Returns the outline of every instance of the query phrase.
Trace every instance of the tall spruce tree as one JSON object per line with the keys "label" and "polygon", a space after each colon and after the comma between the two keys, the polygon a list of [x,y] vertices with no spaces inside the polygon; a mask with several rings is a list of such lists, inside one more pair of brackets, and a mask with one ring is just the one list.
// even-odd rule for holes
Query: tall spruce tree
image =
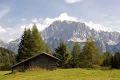
{"label": "tall spruce tree", "polygon": [[35,24],[34,24],[32,28],[32,41],[31,46],[32,44],[32,50],[34,53],[35,54],[41,52],[46,52],[50,53],[50,51],[48,47],[44,42],[42,39],[42,38]]}
{"label": "tall spruce tree", "polygon": [[69,61],[71,58],[70,50],[69,50],[67,46],[64,42],[60,42],[60,45],[55,49],[56,55],[55,56],[61,60],[61,67],[68,67]]}
{"label": "tall spruce tree", "polygon": [[17,59],[18,62],[28,58],[40,52],[46,52],[51,53],[51,52],[48,46],[46,45],[48,44],[45,44],[41,37],[39,32],[35,24],[34,24],[32,28],[32,30],[28,29],[25,29],[21,39],[21,43],[20,41],[18,52]]}
{"label": "tall spruce tree", "polygon": [[22,36],[21,41],[19,45],[18,53],[17,58],[17,60],[18,62],[28,58],[31,57],[32,53],[31,55],[31,33],[30,29],[26,30],[26,28]]}
{"label": "tall spruce tree", "polygon": [[120,67],[120,53],[118,52],[116,52],[112,58],[111,63],[112,68],[114,68],[119,69]]}
{"label": "tall spruce tree", "polygon": [[83,60],[83,64],[81,64],[85,67],[93,67],[95,65],[99,65],[101,63],[100,58],[100,56],[98,48],[97,48],[95,43],[92,38],[88,38],[90,39],[87,39],[87,41],[84,47],[83,46],[82,54]]}
{"label": "tall spruce tree", "polygon": [[111,67],[111,63],[112,55],[110,52],[105,52],[103,56],[104,58],[102,66],[109,67]]}
{"label": "tall spruce tree", "polygon": [[73,47],[72,54],[72,62],[71,60],[72,64],[71,62],[72,66],[73,67],[75,67],[73,68],[78,67],[79,67],[80,57],[80,47],[79,43],[76,42]]}

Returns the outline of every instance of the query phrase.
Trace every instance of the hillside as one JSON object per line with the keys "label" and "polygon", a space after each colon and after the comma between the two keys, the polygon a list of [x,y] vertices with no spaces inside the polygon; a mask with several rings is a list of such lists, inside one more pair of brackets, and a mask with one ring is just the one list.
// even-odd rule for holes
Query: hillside
{"label": "hillside", "polygon": [[20,73],[5,75],[4,74],[8,73],[6,72],[0,72],[0,80],[120,80],[120,70],[95,70],[79,69],[56,69],[58,70],[50,71],[41,70],[33,71],[28,71],[24,73]]}

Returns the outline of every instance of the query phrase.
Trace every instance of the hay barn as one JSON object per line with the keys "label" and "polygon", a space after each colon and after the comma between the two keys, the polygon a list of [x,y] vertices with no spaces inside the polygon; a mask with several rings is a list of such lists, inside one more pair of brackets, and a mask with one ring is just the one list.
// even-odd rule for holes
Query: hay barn
{"label": "hay barn", "polygon": [[61,61],[57,58],[49,54],[42,52],[44,53],[40,53],[36,55],[24,60],[20,62],[15,64],[15,65],[12,66],[12,70],[13,72],[20,71],[18,72],[32,69],[36,69],[40,68],[45,69],[52,70],[56,68],[57,68],[58,64],[59,61]]}

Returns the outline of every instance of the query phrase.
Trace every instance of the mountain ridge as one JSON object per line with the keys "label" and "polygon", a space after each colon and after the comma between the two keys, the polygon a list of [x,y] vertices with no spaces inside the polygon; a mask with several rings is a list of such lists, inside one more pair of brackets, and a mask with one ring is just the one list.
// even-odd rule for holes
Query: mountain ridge
{"label": "mountain ridge", "polygon": [[[103,46],[101,47],[103,48],[104,46],[105,50],[101,50],[104,52],[110,49],[108,49],[109,47],[109,45],[116,45],[120,43],[120,33],[115,31],[113,32],[112,30],[111,32],[107,31],[97,31],[94,29],[92,29],[84,23],[80,22],[68,21],[56,21],[54,22],[47,28],[43,31],[42,32],[42,36],[47,43],[48,41],[48,43],[51,47],[53,43],[54,44],[55,41],[61,42],[59,41],[62,40],[69,42],[69,41],[78,42],[85,42],[87,38],[92,37],[97,43],[98,44],[99,42],[99,47]],[[112,50],[115,51],[117,50]]]}
{"label": "mountain ridge", "polygon": [[[99,30],[94,30],[96,29],[89,27],[91,26],[86,25],[86,23],[82,22],[70,21],[66,20],[62,21],[56,20],[58,21],[55,21],[51,24],[46,29],[41,32],[40,32],[42,37],[49,46],[50,47],[53,49],[57,47],[60,41],[62,40],[66,41],[69,46],[72,46],[72,43],[70,42],[78,42],[82,44],[87,41],[85,40],[90,37],[91,37],[95,40],[97,45],[103,52],[108,51],[114,52],[119,51],[120,51],[120,33],[116,31],[113,31],[109,32],[111,31]],[[17,52],[18,47],[20,40],[21,39],[17,39],[17,40],[10,42],[7,46],[7,48],[15,52]]]}

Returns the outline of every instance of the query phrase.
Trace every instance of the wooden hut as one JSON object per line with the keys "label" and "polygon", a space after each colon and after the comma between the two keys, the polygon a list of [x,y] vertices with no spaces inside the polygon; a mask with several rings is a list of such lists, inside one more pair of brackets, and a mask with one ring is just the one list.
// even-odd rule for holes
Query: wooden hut
{"label": "wooden hut", "polygon": [[57,58],[49,54],[42,52],[44,53],[40,53],[36,55],[22,61],[12,66],[12,70],[13,72],[20,71],[24,71],[30,69],[37,69],[35,68],[39,69],[37,68],[42,68],[46,69],[51,70],[55,69],[58,65],[58,62],[61,61]]}

